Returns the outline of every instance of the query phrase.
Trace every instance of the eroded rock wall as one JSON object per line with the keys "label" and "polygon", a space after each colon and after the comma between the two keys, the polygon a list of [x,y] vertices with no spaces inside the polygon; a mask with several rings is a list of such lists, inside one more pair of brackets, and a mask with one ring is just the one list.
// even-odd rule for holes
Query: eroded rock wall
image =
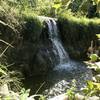
{"label": "eroded rock wall", "polygon": [[[45,75],[43,74],[47,73],[48,69],[51,68],[51,62],[49,58],[49,56],[47,52],[47,48],[49,48],[48,41],[44,39],[49,37],[46,37],[47,33],[47,32],[41,21],[35,16],[36,17],[29,16],[25,16],[17,18],[19,19],[14,18],[18,21],[19,24],[15,26],[14,25],[12,22],[13,19],[10,19],[9,22],[11,23],[10,25],[6,19],[6,15],[4,18],[4,16],[0,18],[1,23],[0,24],[0,39],[1,39],[6,42],[11,44],[14,47],[10,47],[6,50],[5,55],[7,57],[2,57],[2,61],[0,62],[8,62],[5,64],[11,64],[13,65],[9,68],[12,70],[12,69],[16,70],[20,70],[25,76],[38,75]],[[1,41],[0,41],[1,43],[0,48],[1,46],[0,52],[1,50],[1,54],[6,47],[7,47],[7,44],[6,44]],[[5,17],[5,21],[4,19]]]}
{"label": "eroded rock wall", "polygon": [[63,41],[64,45],[70,56],[72,58],[79,59],[88,57],[87,56],[88,49],[91,45],[91,41],[95,41],[93,43],[93,47],[98,46],[96,35],[97,34],[99,34],[100,32],[100,19],[93,19],[81,18],[77,18],[70,16],[66,16],[67,14],[65,15],[61,15],[63,16],[59,17],[58,21],[58,25],[62,41]]}

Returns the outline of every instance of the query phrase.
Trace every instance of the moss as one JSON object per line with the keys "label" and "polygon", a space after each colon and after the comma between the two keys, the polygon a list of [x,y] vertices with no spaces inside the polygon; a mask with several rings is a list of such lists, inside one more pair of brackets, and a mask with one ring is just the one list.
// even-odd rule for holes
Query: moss
{"label": "moss", "polygon": [[[100,33],[100,19],[90,19],[82,17],[80,18],[75,17],[71,15],[65,14],[65,13],[61,15],[60,15],[58,19],[58,24],[60,32],[62,39],[62,40],[64,43],[67,49],[68,49],[68,45],[70,49],[70,44],[74,49],[73,48],[74,52],[76,51],[80,52],[80,56],[79,58],[83,56],[84,56],[84,53],[86,56],[86,53],[88,49],[88,48],[91,44],[91,41],[94,40],[94,44],[96,39],[96,34]],[[72,56],[74,56],[71,53],[70,51],[71,57]],[[67,50],[69,51],[71,50]]]}
{"label": "moss", "polygon": [[23,35],[25,40],[29,40],[36,41],[38,38],[39,40],[39,37],[42,31],[42,22],[36,17],[38,16],[23,16],[23,20],[21,24],[22,24],[22,35]]}
{"label": "moss", "polygon": [[92,23],[97,24],[99,24],[100,26],[100,19],[98,18],[91,19],[84,17],[78,17],[80,18],[75,17],[70,14],[67,14],[67,12],[65,13],[61,13],[63,14],[59,15],[59,21],[60,19],[64,19],[80,24],[78,23],[82,24],[87,25],[92,22]]}

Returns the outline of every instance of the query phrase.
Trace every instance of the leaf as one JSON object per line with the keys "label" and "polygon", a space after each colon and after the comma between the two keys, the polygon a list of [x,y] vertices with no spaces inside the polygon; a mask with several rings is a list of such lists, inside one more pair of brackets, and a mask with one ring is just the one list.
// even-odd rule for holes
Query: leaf
{"label": "leaf", "polygon": [[[6,100],[11,100],[13,98],[9,95],[4,98]],[[1,99],[0,98],[0,100],[1,100]]]}
{"label": "leaf", "polygon": [[96,34],[96,35],[100,40],[100,34]]}
{"label": "leaf", "polygon": [[42,95],[41,95],[39,99],[40,100],[46,100],[46,97]]}
{"label": "leaf", "polygon": [[100,0],[94,0],[94,1],[97,5],[100,1]]}
{"label": "leaf", "polygon": [[3,75],[7,75],[7,73],[3,70],[0,68],[0,73],[5,74]]}
{"label": "leaf", "polygon": [[82,92],[86,94],[87,94],[89,89],[88,88],[84,88],[83,90],[82,88]]}
{"label": "leaf", "polygon": [[17,3],[17,0],[7,0],[12,3]]}
{"label": "leaf", "polygon": [[61,3],[57,4],[55,4],[52,6],[56,9],[57,9],[61,7]]}
{"label": "leaf", "polygon": [[29,95],[30,89],[27,90],[26,91],[24,87],[21,91],[20,100],[27,100],[27,99]]}
{"label": "leaf", "polygon": [[7,72],[7,66],[0,64],[0,68],[3,70],[6,70]]}
{"label": "leaf", "polygon": [[25,88],[22,88],[20,92],[20,94],[26,93],[25,92]]}
{"label": "leaf", "polygon": [[91,90],[92,90],[94,86],[93,87],[93,82],[91,81],[87,81],[88,88]]}
{"label": "leaf", "polygon": [[93,62],[97,60],[98,59],[98,55],[96,54],[91,54],[90,57],[91,61],[93,61]]}
{"label": "leaf", "polygon": [[20,100],[27,100],[27,99],[29,95],[30,94],[25,93],[25,94],[20,95]]}

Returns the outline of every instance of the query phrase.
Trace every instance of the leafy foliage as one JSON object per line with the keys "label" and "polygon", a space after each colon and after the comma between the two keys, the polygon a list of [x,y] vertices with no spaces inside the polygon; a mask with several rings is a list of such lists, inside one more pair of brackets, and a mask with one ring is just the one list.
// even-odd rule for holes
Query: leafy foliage
{"label": "leafy foliage", "polygon": [[96,95],[99,96],[100,90],[100,83],[96,83],[91,81],[87,81],[87,87],[83,89],[83,91],[87,97]]}
{"label": "leafy foliage", "polygon": [[27,100],[27,99],[29,95],[30,90],[28,90],[30,89],[26,90],[23,88],[20,93],[20,100]]}
{"label": "leafy foliage", "polygon": [[75,96],[76,85],[76,81],[74,80],[73,79],[71,85],[72,85],[70,89],[68,89],[66,94],[68,95],[68,99],[70,100],[74,100]]}
{"label": "leafy foliage", "polygon": [[91,54],[90,57],[91,61],[93,62],[97,61],[98,57],[98,55],[96,54]]}

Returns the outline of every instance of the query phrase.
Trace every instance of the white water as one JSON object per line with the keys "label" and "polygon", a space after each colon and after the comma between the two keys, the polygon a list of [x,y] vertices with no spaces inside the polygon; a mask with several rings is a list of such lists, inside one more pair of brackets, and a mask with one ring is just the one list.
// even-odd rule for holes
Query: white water
{"label": "white water", "polygon": [[58,34],[58,29],[56,23],[54,19],[47,19],[46,22],[48,26],[49,36],[50,40],[52,41],[54,54],[60,58],[56,58],[60,60],[59,61],[58,65],[59,65],[63,64],[69,60],[69,57],[64,48],[62,45],[61,41]]}
{"label": "white water", "polygon": [[65,50],[62,44],[59,34],[58,28],[55,20],[57,20],[49,17],[38,16],[40,17],[38,18],[42,21],[46,22],[47,26],[48,26],[48,30],[49,38],[51,41],[53,46],[52,50],[54,54],[54,56],[56,60],[57,61],[58,61],[56,65],[55,66],[54,70],[63,71],[64,70],[68,70],[66,71],[76,69],[76,65],[77,66],[75,62],[71,61],[69,56],[67,52]]}

